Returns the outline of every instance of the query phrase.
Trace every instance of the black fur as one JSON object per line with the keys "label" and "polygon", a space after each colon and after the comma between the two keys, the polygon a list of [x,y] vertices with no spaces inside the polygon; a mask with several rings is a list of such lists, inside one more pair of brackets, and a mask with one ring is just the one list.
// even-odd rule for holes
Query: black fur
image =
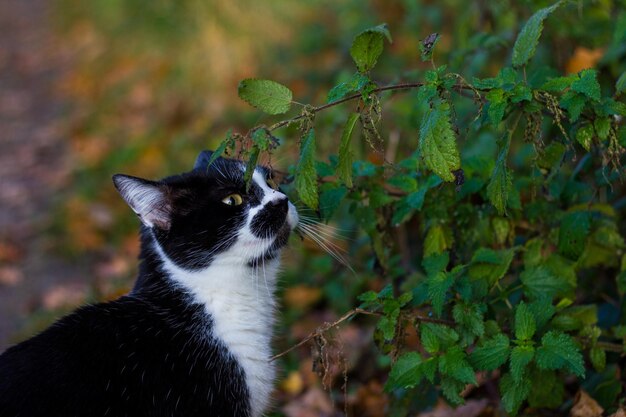
{"label": "black fur", "polygon": [[[245,210],[259,204],[259,190],[254,187],[246,194],[240,163],[219,158],[210,168],[205,167],[211,154],[201,154],[193,171],[154,183],[166,197],[161,208],[167,217],[167,226],[142,227],[142,249],[139,275],[132,293],[112,302],[83,307],[58,321],[42,333],[9,349],[0,356],[0,417],[23,417],[124,416],[245,417],[250,415],[249,397],[243,370],[221,342],[212,336],[212,318],[205,313],[202,305],[192,303],[190,295],[169,280],[153,247],[154,238],[174,262],[187,270],[207,267],[217,254],[233,244],[222,244],[232,238],[245,219]],[[266,256],[271,257],[286,243],[290,229],[286,222],[287,204],[286,199],[271,210],[264,208],[262,220],[254,227],[261,233],[278,236]],[[241,206],[227,206],[221,200],[230,193],[240,193],[245,200]]]}

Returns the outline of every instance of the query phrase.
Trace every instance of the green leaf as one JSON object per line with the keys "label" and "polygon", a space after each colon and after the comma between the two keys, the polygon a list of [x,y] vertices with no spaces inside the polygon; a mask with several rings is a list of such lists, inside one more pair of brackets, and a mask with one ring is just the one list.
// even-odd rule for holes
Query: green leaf
{"label": "green leaf", "polygon": [[591,221],[589,213],[584,211],[576,211],[567,214],[562,218],[559,230],[559,238],[558,243],[559,253],[573,260],[577,260],[584,251],[586,244],[586,240],[590,232]]}
{"label": "green leaf", "polygon": [[377,328],[381,331],[384,339],[388,341],[393,339],[395,336],[397,321],[397,316],[385,316],[381,317],[377,324]]}
{"label": "green leaf", "polygon": [[212,163],[225,153],[226,149],[233,149],[235,144],[232,133],[232,129],[229,129],[224,140],[220,144],[216,150],[212,153],[207,164],[206,169],[208,170]]}
{"label": "green leaf", "polygon": [[421,334],[421,341],[424,348],[427,352],[432,354],[441,350],[443,351],[453,344],[458,341],[459,337],[458,333],[453,329],[447,326],[433,323],[425,323],[420,326]]}
{"label": "green leaf", "polygon": [[601,93],[600,86],[596,78],[597,74],[595,70],[591,69],[585,69],[579,74],[579,78],[572,82],[571,86],[571,90],[579,93],[584,95],[593,100],[599,101],[601,97]]}
{"label": "green leaf", "polygon": [[503,118],[504,114],[507,104],[507,98],[504,94],[504,91],[500,88],[496,88],[488,92],[485,97],[489,102],[488,115],[491,123],[497,126]]}
{"label": "green leaf", "polygon": [[616,93],[621,93],[625,91],[626,91],[626,71],[620,75],[615,85]]}
{"label": "green leaf", "polygon": [[520,279],[524,287],[524,291],[527,296],[534,299],[545,298],[551,298],[560,293],[569,289],[569,286],[566,280],[553,274],[544,266],[539,266],[528,268],[520,274]]}
{"label": "green leaf", "polygon": [[610,130],[611,123],[610,118],[606,117],[604,118],[598,118],[594,120],[594,126],[595,130],[598,135],[598,137],[602,140],[606,139],[608,137]]}
{"label": "green leaf", "polygon": [[449,261],[449,256],[448,252],[441,253],[435,254],[425,258],[422,261],[422,265],[429,276],[445,270]]}
{"label": "green leaf", "polygon": [[338,176],[348,188],[352,188],[353,185],[352,178],[353,153],[350,145],[353,131],[356,123],[359,118],[359,113],[351,113],[343,130],[340,144],[338,162],[336,170]]}
{"label": "green leaf", "polygon": [[476,384],[475,373],[472,367],[468,362],[466,353],[458,346],[451,346],[439,359],[439,370],[442,375],[450,376],[461,382],[466,383]]}
{"label": "green leaf", "polygon": [[528,306],[524,302],[520,302],[516,307],[515,316],[515,335],[517,339],[523,341],[527,340],[531,340],[536,330],[536,324],[535,319]]}
{"label": "green leaf", "polygon": [[423,254],[425,258],[435,254],[441,253],[446,250],[448,246],[443,228],[441,225],[435,225],[430,227],[425,238],[424,245],[424,254]]}
{"label": "green leaf", "polygon": [[295,187],[301,199],[306,205],[315,210],[318,209],[318,191],[317,176],[315,168],[315,135],[313,129],[309,129],[307,133],[303,136],[300,147],[300,158],[295,170]]}
{"label": "green leaf", "polygon": [[[483,313],[481,310],[481,304],[458,302],[453,309],[453,317],[455,321],[461,328],[464,331],[475,337],[482,337],[484,333],[484,322]],[[473,337],[471,339],[473,342]]]}
{"label": "green leaf", "polygon": [[509,149],[509,140],[507,139],[499,154],[496,164],[492,173],[490,181],[487,188],[487,196],[500,215],[505,215],[507,206],[508,197],[512,187],[512,177],[510,172],[507,167],[507,160]]}
{"label": "green leaf", "polygon": [[575,75],[570,75],[563,77],[556,77],[549,80],[542,85],[541,89],[546,91],[559,93],[564,91],[565,89],[569,88],[574,80],[579,78]]}
{"label": "green leaf", "polygon": [[341,99],[351,93],[355,93],[361,91],[364,87],[370,83],[370,79],[365,75],[359,72],[355,72],[348,81],[340,83],[335,86],[329,91],[327,99],[328,103],[332,103]]}
{"label": "green leaf", "polygon": [[454,282],[453,278],[451,275],[444,272],[438,272],[435,274],[428,277],[427,281],[428,297],[431,302],[434,312],[439,318],[442,314],[442,310],[447,292]]}
{"label": "green leaf", "polygon": [[595,346],[590,349],[589,354],[590,359],[592,364],[594,368],[597,372],[601,372],[605,369],[606,365],[606,352],[602,349],[596,346]]}
{"label": "green leaf", "polygon": [[510,368],[511,374],[513,378],[516,382],[520,382],[524,375],[527,366],[532,360],[534,356],[535,351],[534,346],[524,345],[514,347],[511,352],[510,359]]}
{"label": "green leaf", "polygon": [[541,383],[537,383],[531,384],[531,390],[528,396],[528,400],[530,407],[538,408],[540,407],[557,408],[562,404],[565,390],[562,376],[558,375],[555,371],[551,371],[541,370],[533,366],[530,366],[531,371],[528,380],[531,381],[541,381]]}
{"label": "green leaf", "polygon": [[500,333],[492,338],[485,341],[470,354],[470,361],[477,370],[495,370],[505,363],[509,355],[510,347],[509,338],[505,335]]}
{"label": "green leaf", "polygon": [[517,38],[513,48],[512,61],[513,66],[518,67],[525,65],[530,58],[534,55],[538,41],[543,29],[543,23],[550,13],[560,6],[561,2],[560,1],[551,6],[537,11],[527,22],[522,29]]}
{"label": "green leaf", "polygon": [[495,250],[487,248],[479,248],[473,255],[469,271],[469,276],[474,280],[485,280],[490,288],[506,274],[513,258],[514,254],[514,249],[502,250]]}
{"label": "green leaf", "polygon": [[590,124],[586,124],[578,129],[576,136],[577,141],[585,150],[589,152],[591,148],[593,142],[594,132],[594,127]]}
{"label": "green leaf", "polygon": [[323,184],[326,186],[323,187],[319,196],[320,210],[323,219],[329,220],[346,196],[348,192],[347,188],[343,186],[338,186],[335,184]]}
{"label": "green leaf", "polygon": [[528,304],[529,309],[533,314],[538,328],[543,327],[552,317],[555,313],[556,309],[551,301],[551,297],[539,297],[533,301]]}
{"label": "green leaf", "polygon": [[427,167],[444,180],[450,182],[454,181],[456,176],[451,172],[460,169],[460,155],[456,143],[454,131],[452,130],[450,116],[450,108],[448,103],[443,102],[430,109],[427,115],[423,120],[420,129],[419,149]]}
{"label": "green leaf", "polygon": [[293,96],[291,90],[285,86],[272,80],[252,79],[244,79],[239,83],[238,92],[239,97],[251,105],[271,115],[286,113],[290,108]]}
{"label": "green leaf", "polygon": [[510,373],[505,373],[500,380],[500,389],[502,396],[502,404],[507,412],[516,415],[523,402],[528,396],[530,392],[531,381],[525,378],[519,381],[515,380]]}
{"label": "green leaf", "polygon": [[464,389],[466,384],[455,379],[451,377],[443,376],[441,382],[441,388],[444,395],[449,402],[454,405],[459,405],[464,403],[464,399],[459,395]]}
{"label": "green leaf", "polygon": [[257,165],[258,159],[260,155],[260,150],[257,146],[253,146],[248,155],[248,160],[246,165],[246,169],[244,173],[244,182],[246,186],[246,189],[248,189],[251,182],[252,177]]}
{"label": "green leaf", "polygon": [[580,116],[584,107],[586,102],[586,98],[581,94],[579,94],[573,91],[568,91],[561,97],[560,102],[560,106],[568,111],[569,117],[571,122],[576,122]]}
{"label": "green leaf", "polygon": [[356,36],[350,49],[350,53],[360,73],[367,73],[374,67],[379,57],[383,50],[384,39],[386,38],[391,44],[392,40],[386,24],[382,24],[373,28],[367,29]]}
{"label": "green leaf", "polygon": [[541,342],[541,346],[537,349],[536,358],[536,362],[540,369],[551,370],[556,370],[560,369],[567,370],[580,377],[584,377],[585,373],[584,361],[579,348],[571,337],[567,334],[556,331],[550,331],[544,335]]}
{"label": "green leaf", "polygon": [[409,352],[400,356],[392,368],[389,374],[389,378],[384,388],[387,390],[398,388],[402,388],[406,389],[415,387],[421,381],[424,376],[422,369],[423,360],[419,353],[415,352]]}

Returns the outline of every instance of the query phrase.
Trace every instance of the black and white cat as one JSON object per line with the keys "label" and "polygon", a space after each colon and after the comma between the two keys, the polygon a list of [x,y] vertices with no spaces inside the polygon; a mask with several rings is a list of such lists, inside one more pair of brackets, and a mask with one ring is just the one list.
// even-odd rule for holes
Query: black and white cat
{"label": "black and white cat", "polygon": [[131,293],[112,302],[86,306],[61,319],[40,334],[9,349],[0,356],[0,417],[146,416],[259,417],[267,409],[275,375],[270,349],[275,303],[272,295],[279,265],[279,254],[299,220],[295,208],[275,186],[267,169],[259,166],[253,174],[251,185],[247,191],[243,178],[245,167],[240,161],[218,158],[208,167],[211,152],[201,152],[192,171],[156,182],[123,175],[113,176],[116,188],[141,220],[141,262],[138,278]]}

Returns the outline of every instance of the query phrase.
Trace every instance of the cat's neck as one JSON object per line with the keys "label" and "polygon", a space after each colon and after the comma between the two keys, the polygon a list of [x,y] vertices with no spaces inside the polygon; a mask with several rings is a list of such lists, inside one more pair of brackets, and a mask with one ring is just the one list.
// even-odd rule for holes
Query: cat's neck
{"label": "cat's neck", "polygon": [[156,298],[162,303],[171,303],[171,297],[180,297],[181,303],[189,305],[202,306],[211,326],[198,335],[223,343],[228,350],[237,360],[245,372],[252,410],[252,416],[259,416],[266,407],[273,382],[275,371],[270,361],[271,353],[270,346],[274,321],[275,300],[273,295],[279,264],[279,259],[261,260],[252,264],[243,261],[240,254],[226,252],[215,258],[209,266],[200,270],[187,270],[178,266],[169,259],[157,243],[152,239],[143,239],[142,260],[140,275],[133,293],[140,294],[145,297]]}

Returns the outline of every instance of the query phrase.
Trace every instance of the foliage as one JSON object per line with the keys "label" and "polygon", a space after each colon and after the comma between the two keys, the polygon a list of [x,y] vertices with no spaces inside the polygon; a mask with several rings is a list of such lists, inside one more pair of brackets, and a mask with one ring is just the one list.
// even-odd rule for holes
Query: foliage
{"label": "foliage", "polygon": [[[590,393],[608,411],[615,410],[626,391],[621,370],[626,339],[623,157],[626,140],[626,14],[623,2],[323,2],[316,11],[328,26],[295,19],[287,42],[269,38],[304,6],[293,1],[281,22],[217,7],[208,13],[194,0],[173,10],[161,5],[99,3],[99,13],[84,13],[79,21],[90,21],[96,27],[84,38],[101,45],[122,44],[120,56],[98,58],[87,77],[80,78],[69,86],[80,93],[81,100],[97,102],[98,113],[83,115],[79,110],[73,138],[82,164],[74,203],[65,207],[64,218],[76,219],[93,207],[84,202],[89,197],[113,206],[114,195],[95,191],[94,181],[131,164],[145,177],[186,169],[200,147],[218,147],[217,136],[226,138],[215,153],[260,161],[284,172],[283,189],[300,204],[303,216],[321,216],[320,237],[329,237],[334,227],[347,230],[349,245],[332,235],[327,243],[330,248],[341,247],[356,273],[306,243],[292,242],[299,249],[286,258],[282,334],[296,333],[278,345],[286,350],[314,329],[305,326],[327,320],[330,311],[339,315],[358,306],[364,313],[350,323],[365,333],[373,327],[371,348],[349,346],[331,350],[332,325],[312,339],[314,367],[321,368],[323,385],[338,391],[344,382],[347,401],[336,396],[337,408],[350,407],[350,416],[358,414],[359,394],[380,388],[389,415],[414,415],[435,405],[439,396],[454,405],[488,396],[509,414],[524,413],[527,407],[562,414],[580,388]],[[273,46],[253,57],[236,55],[246,69],[207,74],[208,65],[199,58],[211,51],[214,63],[228,63],[245,34]],[[134,223],[119,221],[115,226],[81,224],[80,231],[92,230],[73,250],[85,251],[84,242],[122,242],[135,233]],[[311,354],[307,347],[280,358],[289,372],[304,375]],[[107,38],[113,14],[128,13],[131,32],[118,38]],[[134,82],[156,84],[150,104],[141,107],[141,92],[126,92]],[[173,26],[170,42],[155,56],[153,44],[169,26],[158,23],[164,20]],[[192,43],[211,36],[220,25],[237,27],[221,34],[211,45]],[[229,103],[229,112],[213,97],[235,98],[239,81],[241,103]],[[92,142],[116,151],[87,154]],[[104,80],[86,87],[83,78]],[[205,29],[191,15],[205,16]],[[280,386],[293,399],[300,392]],[[284,5],[270,2],[264,8],[282,9]],[[143,37],[144,55],[136,55]],[[145,22],[137,16],[158,16]],[[349,367],[345,375],[336,368]]]}
{"label": "foliage", "polygon": [[[370,75],[383,51],[384,39],[392,40],[385,24],[363,31],[354,39],[350,52],[358,71],[350,80],[332,87],[327,106],[304,106],[301,114],[268,128],[272,131],[292,123],[301,125],[300,158],[294,169],[295,190],[304,204],[317,211],[319,187],[323,199],[340,186],[348,189],[335,198],[344,200],[369,237],[379,276],[390,284],[378,292],[362,294],[363,308],[380,316],[374,337],[383,353],[389,354],[393,363],[385,388],[403,397],[425,380],[436,386],[451,404],[462,404],[467,385],[478,385],[477,371],[498,371],[502,408],[514,415],[529,401],[535,407],[556,407],[557,402],[537,395],[532,381],[539,375],[559,385],[571,374],[583,385],[588,374],[583,352],[597,370],[606,367],[606,351],[624,352],[622,343],[610,330],[611,323],[599,323],[598,309],[584,310],[589,298],[575,294],[586,278],[600,272],[616,275],[617,271],[607,258],[622,256],[624,245],[615,205],[621,205],[616,179],[622,178],[622,169],[625,105],[617,100],[621,87],[601,89],[598,70],[588,69],[564,76],[532,65],[546,18],[563,5],[561,1],[535,12],[523,26],[512,49],[512,67],[503,66],[494,78],[473,78],[434,64],[433,53],[438,34],[431,35],[420,45],[424,60],[430,59],[433,67],[405,83],[380,86]],[[409,100],[420,123],[417,146],[408,130],[402,149],[415,149],[408,154],[389,157],[380,127],[386,91],[414,89],[418,92]],[[352,103],[336,156],[315,171],[314,115],[342,103]],[[408,245],[423,243],[419,270],[420,250],[409,250],[403,268],[395,255],[404,243],[390,238],[398,226],[417,233]],[[498,157],[490,164],[479,148],[462,155],[480,135],[500,136]],[[353,160],[352,135],[358,118],[366,147],[361,146],[361,159]],[[473,100],[475,116],[468,122],[457,107],[466,96]],[[407,344],[406,328],[417,328],[420,342],[417,347]],[[266,87],[249,85],[241,98],[265,94]],[[250,103],[273,115],[276,109]],[[385,110],[391,112],[402,105],[391,102]],[[428,185],[432,176],[441,180],[437,186]],[[237,145],[254,155],[243,140]],[[459,146],[459,132],[465,132],[465,140]],[[432,314],[440,320],[432,322],[424,313]],[[516,161],[516,170],[509,168],[510,160]],[[569,161],[581,160],[572,168]]]}

